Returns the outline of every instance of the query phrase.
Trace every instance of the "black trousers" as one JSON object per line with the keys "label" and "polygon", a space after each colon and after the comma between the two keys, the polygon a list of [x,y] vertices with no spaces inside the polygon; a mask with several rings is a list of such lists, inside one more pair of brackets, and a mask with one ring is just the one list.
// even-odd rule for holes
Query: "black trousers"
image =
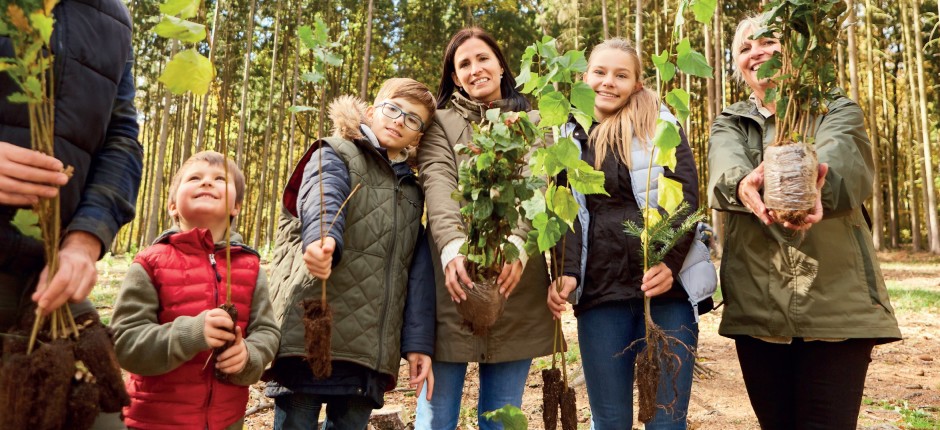
{"label": "black trousers", "polygon": [[735,338],[737,352],[749,398],[763,430],[855,430],[867,371],[876,339],[849,339],[841,342],[811,341],[807,342],[796,337],[791,344],[775,344],[747,336]]}

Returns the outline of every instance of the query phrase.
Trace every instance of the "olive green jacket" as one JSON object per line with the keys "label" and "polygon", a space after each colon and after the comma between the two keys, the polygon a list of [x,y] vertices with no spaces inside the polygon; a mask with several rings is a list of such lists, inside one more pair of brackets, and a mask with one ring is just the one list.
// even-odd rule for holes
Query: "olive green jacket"
{"label": "olive green jacket", "polygon": [[[436,281],[437,311],[435,353],[435,361],[497,363],[549,355],[552,351],[553,320],[545,302],[549,283],[546,261],[541,255],[530,256],[518,284],[506,303],[504,313],[485,336],[476,336],[465,326],[446,288],[440,250],[450,242],[466,238],[460,214],[460,203],[450,197],[457,188],[459,163],[465,157],[456,155],[454,145],[467,143],[471,140],[472,124],[480,121],[487,107],[455,94],[447,109],[438,110],[421,141],[418,153],[419,176],[426,198],[428,223],[431,239]],[[500,107],[505,111],[518,110],[497,101],[491,107]],[[521,228],[512,232],[523,239],[527,237],[527,229]]]}
{"label": "olive green jacket", "polygon": [[752,101],[739,102],[725,109],[712,126],[710,143],[708,195],[712,208],[726,212],[720,282],[725,305],[718,333],[727,336],[742,335],[776,337],[833,338],[875,338],[885,342],[899,340],[901,336],[874,250],[871,232],[866,221],[862,204],[872,193],[872,148],[864,128],[863,112],[850,98],[840,97],[829,104],[828,114],[816,119],[817,128],[815,145],[819,161],[829,165],[821,198],[825,217],[803,234],[786,229],[777,224],[766,226],[737,200],[737,184],[763,161],[764,127],[772,127],[774,117],[764,119]]}

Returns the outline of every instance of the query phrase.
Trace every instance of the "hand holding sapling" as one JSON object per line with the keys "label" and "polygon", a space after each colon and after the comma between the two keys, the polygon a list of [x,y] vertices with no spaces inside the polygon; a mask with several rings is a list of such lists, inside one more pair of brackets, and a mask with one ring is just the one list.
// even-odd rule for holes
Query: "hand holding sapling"
{"label": "hand holding sapling", "polygon": [[220,308],[214,308],[204,312],[204,339],[210,348],[218,348],[222,347],[228,342],[234,341],[237,337],[231,329],[235,326],[234,322],[226,311]]}
{"label": "hand holding sapling", "polygon": [[63,165],[61,161],[51,156],[5,142],[0,141],[0,204],[12,206],[23,206],[36,204],[39,198],[51,198],[58,195],[58,187],[66,184],[69,178],[63,171]]}
{"label": "hand holding sapling", "polygon": [[565,311],[567,307],[568,296],[577,286],[577,282],[575,278],[570,276],[561,276],[555,280],[552,286],[548,287],[548,292],[547,305],[556,320],[561,320],[561,313]]}
{"label": "hand holding sapling", "polygon": [[216,359],[217,362],[215,366],[218,371],[224,374],[236,374],[242,371],[247,364],[249,356],[246,345],[243,338],[241,327],[235,325],[235,341],[230,347],[218,355]]}
{"label": "hand holding sapling", "polygon": [[326,236],[324,239],[318,240],[308,245],[304,253],[303,259],[312,276],[322,280],[328,279],[331,273],[333,262],[333,254],[336,244],[334,237]]}

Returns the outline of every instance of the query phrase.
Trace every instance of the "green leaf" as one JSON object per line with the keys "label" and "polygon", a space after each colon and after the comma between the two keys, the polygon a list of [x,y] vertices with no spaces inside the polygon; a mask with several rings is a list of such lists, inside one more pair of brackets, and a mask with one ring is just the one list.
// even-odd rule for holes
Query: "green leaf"
{"label": "green leaf", "polygon": [[709,25],[716,9],[717,4],[717,0],[694,0],[691,6],[696,21],[705,25]]}
{"label": "green leaf", "polygon": [[526,82],[521,91],[522,93],[527,94],[531,94],[537,90],[541,91],[542,88],[545,87],[548,80],[548,76],[542,76],[536,73],[532,73],[532,78]]}
{"label": "green leaf", "polygon": [[473,213],[473,217],[476,219],[483,219],[488,217],[492,214],[493,210],[493,204],[492,200],[487,197],[480,197],[472,203],[474,208]]}
{"label": "green leaf", "polygon": [[547,222],[544,228],[539,230],[538,244],[539,246],[539,252],[543,252],[551,248],[560,240],[562,236],[567,230],[564,223],[557,217],[548,217]]}
{"label": "green leaf", "polygon": [[677,162],[676,155],[676,148],[675,147],[664,150],[657,149],[655,156],[655,163],[660,166],[667,167],[671,170],[675,170]]}
{"label": "green leaf", "polygon": [[566,223],[569,227],[573,229],[573,222],[578,215],[579,205],[572,194],[569,188],[563,186],[557,188],[552,197],[552,206],[550,209],[556,213],[560,219]]}
{"label": "green leaf", "polygon": [[659,207],[665,210],[669,214],[675,213],[676,208],[683,202],[684,197],[681,183],[675,180],[666,177],[661,173],[658,182],[658,203]]}
{"label": "green leaf", "polygon": [[325,22],[323,21],[322,16],[318,11],[315,17],[314,27],[315,33],[315,39],[318,43],[318,45],[323,46],[327,45],[329,42],[328,32],[328,28]]}
{"label": "green leaf", "polygon": [[8,95],[7,99],[9,103],[20,104],[27,103],[31,100],[26,94],[21,92],[11,93],[13,94]]}
{"label": "green leaf", "polygon": [[496,123],[499,122],[500,112],[501,114],[501,109],[499,108],[492,108],[494,109],[490,109],[485,112],[485,117],[488,121],[492,123]]}
{"label": "green leaf", "polygon": [[588,64],[583,50],[578,51],[570,50],[565,53],[564,57],[566,58],[567,64],[566,68],[569,69],[569,72],[582,72],[586,71]]}
{"label": "green leaf", "polygon": [[342,64],[342,57],[330,52],[326,52],[324,56],[323,61],[332,66],[338,66]]}
{"label": "green leaf", "polygon": [[193,49],[179,52],[166,66],[163,73],[158,80],[165,84],[170,91],[178,95],[190,91],[197,95],[205,95],[208,91],[210,82],[215,77],[215,70],[210,61]]}
{"label": "green leaf", "polygon": [[167,15],[165,15],[161,21],[154,27],[153,31],[158,35],[165,38],[173,39],[188,43],[196,43],[206,38],[206,29],[204,25],[182,19]]}
{"label": "green leaf", "polygon": [[668,82],[672,80],[676,73],[676,68],[674,64],[669,61],[670,54],[668,50],[663,50],[661,55],[652,54],[652,60],[659,73],[661,78],[664,82]]}
{"label": "green leaf", "polygon": [[28,76],[24,84],[24,89],[26,93],[31,99],[40,100],[42,96],[42,85],[39,80],[36,76]]}
{"label": "green leaf", "polygon": [[31,210],[27,209],[18,209],[10,223],[19,231],[19,232],[25,236],[34,238],[38,240],[43,240],[41,230],[38,225],[39,221],[38,214]]}
{"label": "green leaf", "polygon": [[689,107],[690,103],[690,95],[683,88],[675,88],[667,94],[665,100],[668,105],[673,108],[680,123],[683,123],[687,119],[691,112]]}
{"label": "green leaf", "polygon": [[526,430],[528,427],[528,423],[524,413],[519,408],[509,404],[507,404],[501,408],[493,411],[488,411],[483,414],[488,420],[501,422],[505,430]]}
{"label": "green leaf", "polygon": [[319,72],[313,71],[315,72],[309,72],[301,74],[301,78],[303,81],[315,84],[319,82],[325,78],[325,76]]}
{"label": "green leaf", "polygon": [[572,109],[571,113],[574,117],[578,124],[581,125],[584,130],[589,130],[594,120],[593,111],[589,114],[581,111],[577,109]]}
{"label": "green leaf", "polygon": [[594,169],[590,164],[580,159],[576,168],[568,170],[568,181],[574,189],[583,194],[598,194],[609,195],[604,186],[605,180],[604,173]]}
{"label": "green leaf", "polygon": [[757,75],[757,79],[771,78],[778,74],[782,66],[782,58],[780,52],[775,52],[771,58],[766,61],[758,68]]}
{"label": "green leaf", "polygon": [[683,72],[695,76],[706,78],[712,78],[713,70],[708,64],[704,56],[692,49],[688,38],[683,38],[677,47],[677,66]]}
{"label": "green leaf", "polygon": [[311,27],[307,25],[302,25],[298,30],[298,36],[303,44],[307,49],[315,49],[318,45],[313,35],[313,31]]}
{"label": "green leaf", "polygon": [[39,32],[43,42],[48,45],[49,44],[54,20],[51,16],[47,16],[41,12],[32,12],[29,16],[31,26]]}
{"label": "green leaf", "polygon": [[544,195],[540,192],[535,192],[531,198],[524,201],[521,204],[527,219],[532,220],[539,214],[544,214],[547,209]]}
{"label": "green leaf", "polygon": [[[566,168],[576,168],[580,159],[580,152],[577,146],[571,138],[567,137],[562,137],[555,144],[547,148],[558,163]],[[559,172],[554,172],[549,174],[552,176]]]}
{"label": "green leaf", "polygon": [[159,6],[161,13],[168,15],[178,16],[185,19],[196,16],[200,2],[200,0],[168,0]]}
{"label": "green leaf", "polygon": [[566,122],[570,107],[569,102],[561,92],[553,91],[543,95],[539,101],[538,107],[541,115],[541,120],[540,127],[544,128],[561,125]]}
{"label": "green leaf", "polygon": [[[571,88],[571,104],[577,108],[583,113],[593,115],[594,111],[596,93],[588,84],[583,81],[576,81]],[[584,129],[589,130],[589,126]]]}
{"label": "green leaf", "polygon": [[655,147],[665,150],[677,147],[681,143],[681,139],[677,125],[669,121],[661,119],[657,119],[656,133],[654,134],[653,143]]}

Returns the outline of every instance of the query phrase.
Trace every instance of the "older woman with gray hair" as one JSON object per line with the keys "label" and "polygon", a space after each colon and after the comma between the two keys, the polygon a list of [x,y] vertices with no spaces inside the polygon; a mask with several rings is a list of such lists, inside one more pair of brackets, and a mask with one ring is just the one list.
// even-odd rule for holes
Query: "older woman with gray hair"
{"label": "older woman with gray hair", "polygon": [[860,107],[848,97],[838,96],[828,104],[828,113],[816,118],[815,145],[820,164],[817,210],[799,227],[779,222],[760,197],[764,179],[763,150],[774,142],[775,104],[764,103],[766,92],[776,84],[771,78],[758,79],[758,68],[782,48],[778,39],[768,37],[751,38],[764,26],[760,17],[748,17],[738,25],[732,46],[736,77],[753,90],[749,98],[726,108],[714,122],[710,137],[708,194],[711,207],[725,212],[725,243],[720,276],[722,292],[726,303],[718,333],[734,339],[750,401],[763,429],[855,429],[868,367],[874,345],[899,340],[901,336],[879,267],[863,202],[872,194],[873,156]]}

